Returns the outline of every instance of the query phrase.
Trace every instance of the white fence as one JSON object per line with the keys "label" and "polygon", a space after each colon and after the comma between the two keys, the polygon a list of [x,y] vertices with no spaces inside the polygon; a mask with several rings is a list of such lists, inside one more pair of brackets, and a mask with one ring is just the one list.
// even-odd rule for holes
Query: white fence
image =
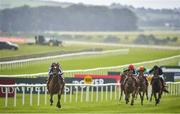
{"label": "white fence", "polygon": [[[130,64],[126,64],[124,65],[116,66],[106,67],[94,68],[90,69],[86,69],[72,70],[68,70],[64,71],[64,77],[73,77],[75,73],[76,74],[90,74],[103,75],[107,75],[108,71],[119,71],[117,72],[124,70],[122,69],[126,67]],[[152,63],[156,64],[157,65],[162,65],[167,62],[171,62],[175,60],[176,59],[180,59],[180,55],[175,55],[177,56],[173,56],[165,58],[158,59],[154,60],[147,61],[135,63],[132,63],[137,66],[140,65],[146,65],[146,66],[150,65],[151,67],[153,66]],[[43,73],[30,74],[26,74],[10,75],[0,75],[0,77],[29,77],[44,76],[48,76],[48,72],[41,72]]]}
{"label": "white fence", "polygon": [[[72,102],[92,102],[107,101],[111,101],[113,100],[118,101],[120,94],[120,88],[118,83],[110,83],[106,84],[95,84],[97,85],[91,84],[66,84],[66,88],[69,87],[69,94],[68,94],[65,92],[64,92],[62,101],[71,103]],[[31,85],[23,84],[20,84],[16,85],[0,85],[1,89],[1,91],[4,90],[3,92],[5,93],[5,99],[1,98],[1,101],[4,100],[4,106],[7,107],[8,105],[8,100],[9,98],[8,93],[10,92],[10,88],[13,88],[14,96],[11,100],[13,99],[13,106],[15,107],[17,106],[17,90],[21,88],[22,90],[22,95],[21,93],[22,99],[21,101],[18,100],[18,102],[23,102],[22,103],[23,107],[25,105],[26,97],[25,99],[26,94],[29,94],[30,95],[29,104],[30,106],[34,105],[39,106],[40,106],[40,97],[44,97],[44,105],[47,105],[47,93],[46,84],[39,84]],[[164,95],[180,95],[180,82],[168,82],[167,85],[170,92],[170,93]],[[33,94],[34,96],[33,90],[36,89],[37,91],[37,105],[34,103],[33,102]],[[31,91],[28,93],[25,91],[27,88]],[[151,92],[151,87],[149,87],[149,96]],[[41,89],[43,89],[44,90],[42,94]],[[86,90],[83,89],[86,88]],[[43,94],[43,96],[40,95]],[[74,99],[71,98],[73,97]],[[74,91],[73,89],[74,87]]]}
{"label": "white fence", "polygon": [[10,69],[16,67],[14,68],[19,67],[28,66],[36,63],[40,63],[47,62],[51,63],[55,61],[59,61],[59,59],[67,57],[82,56],[93,55],[97,55],[110,54],[114,53],[123,54],[121,55],[127,54],[129,53],[129,49],[114,49],[116,50],[111,50],[99,51],[95,51],[97,50],[92,51],[76,52],[67,54],[63,54],[52,56],[43,57],[33,58],[18,60],[4,61],[0,62],[0,69]]}

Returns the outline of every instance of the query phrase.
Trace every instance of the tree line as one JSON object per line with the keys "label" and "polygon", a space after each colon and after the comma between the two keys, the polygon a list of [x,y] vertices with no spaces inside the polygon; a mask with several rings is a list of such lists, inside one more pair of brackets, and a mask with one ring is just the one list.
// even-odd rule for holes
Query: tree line
{"label": "tree line", "polygon": [[72,5],[66,8],[58,7],[47,6],[35,7],[34,8],[27,6],[20,7],[16,8],[0,10],[0,31],[5,32],[34,32],[55,31],[119,31],[136,30],[137,28],[137,18],[135,14],[130,10],[127,8],[117,9],[113,9],[103,6],[86,6],[79,4],[75,5]]}

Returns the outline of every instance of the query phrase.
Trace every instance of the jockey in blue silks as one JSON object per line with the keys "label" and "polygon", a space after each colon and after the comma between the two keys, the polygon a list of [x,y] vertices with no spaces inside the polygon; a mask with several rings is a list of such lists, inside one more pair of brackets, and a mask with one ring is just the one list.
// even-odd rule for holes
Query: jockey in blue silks
{"label": "jockey in blue silks", "polygon": [[[167,91],[165,84],[166,85],[162,75],[163,75],[163,72],[161,68],[156,65],[149,71],[149,74],[151,74],[155,72],[157,70],[158,71],[158,75],[157,75],[161,82],[163,87],[163,91],[169,93],[168,89]],[[151,85],[152,83],[153,78],[154,80],[154,75],[151,81]]]}
{"label": "jockey in blue silks", "polygon": [[56,63],[52,63],[50,68],[49,69],[49,73],[48,71],[49,76],[47,84],[49,84],[49,83],[53,76],[53,74],[52,70],[55,65],[58,67],[58,76],[61,80],[62,77],[63,81],[64,81],[62,68],[61,67],[58,62],[56,65]]}

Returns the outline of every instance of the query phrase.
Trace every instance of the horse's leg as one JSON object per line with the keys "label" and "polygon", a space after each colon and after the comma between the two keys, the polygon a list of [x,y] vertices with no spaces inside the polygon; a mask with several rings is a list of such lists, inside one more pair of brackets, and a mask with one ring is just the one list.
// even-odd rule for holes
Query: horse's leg
{"label": "horse's leg", "polygon": [[134,100],[136,92],[134,92],[133,94],[132,92],[131,104],[132,107],[134,104]]}
{"label": "horse's leg", "polygon": [[148,87],[147,87],[145,92],[146,94],[147,101],[149,99],[148,96]]}
{"label": "horse's leg", "polygon": [[128,104],[129,100],[129,93],[126,93],[125,96],[126,104]]}
{"label": "horse's leg", "polygon": [[143,105],[142,100],[142,95],[140,91],[139,93],[141,101],[141,105]]}
{"label": "horse's leg", "polygon": [[61,98],[61,94],[58,94],[58,101],[56,106],[59,108],[61,108],[60,100]]}
{"label": "horse's leg", "polygon": [[64,85],[61,85],[60,88],[60,90],[58,94],[58,98],[57,107],[60,108],[61,108],[61,103],[60,103],[62,92],[63,94]]}
{"label": "horse's leg", "polygon": [[50,94],[50,104],[52,107],[53,101],[53,94]]}
{"label": "horse's leg", "polygon": [[159,92],[158,95],[158,100],[157,102],[159,105],[161,97],[162,93],[163,92]]}
{"label": "horse's leg", "polygon": [[156,106],[158,103],[157,94],[154,92],[155,104]]}
{"label": "horse's leg", "polygon": [[163,93],[163,89],[160,93],[160,100]]}
{"label": "horse's leg", "polygon": [[138,87],[135,91],[135,98],[133,99],[137,99],[138,94],[139,92],[139,91]]}
{"label": "horse's leg", "polygon": [[142,99],[141,104],[142,106],[143,104],[145,91],[143,91]]}

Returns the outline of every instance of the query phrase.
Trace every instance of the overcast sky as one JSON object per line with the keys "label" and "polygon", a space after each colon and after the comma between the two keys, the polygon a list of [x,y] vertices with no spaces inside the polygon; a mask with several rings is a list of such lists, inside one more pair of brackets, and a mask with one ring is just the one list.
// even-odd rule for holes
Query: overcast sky
{"label": "overcast sky", "polygon": [[64,2],[79,3],[89,4],[96,5],[109,5],[113,3],[119,3],[125,5],[133,5],[134,7],[138,7],[153,8],[157,9],[166,8],[180,8],[180,0],[53,0],[56,1]]}

